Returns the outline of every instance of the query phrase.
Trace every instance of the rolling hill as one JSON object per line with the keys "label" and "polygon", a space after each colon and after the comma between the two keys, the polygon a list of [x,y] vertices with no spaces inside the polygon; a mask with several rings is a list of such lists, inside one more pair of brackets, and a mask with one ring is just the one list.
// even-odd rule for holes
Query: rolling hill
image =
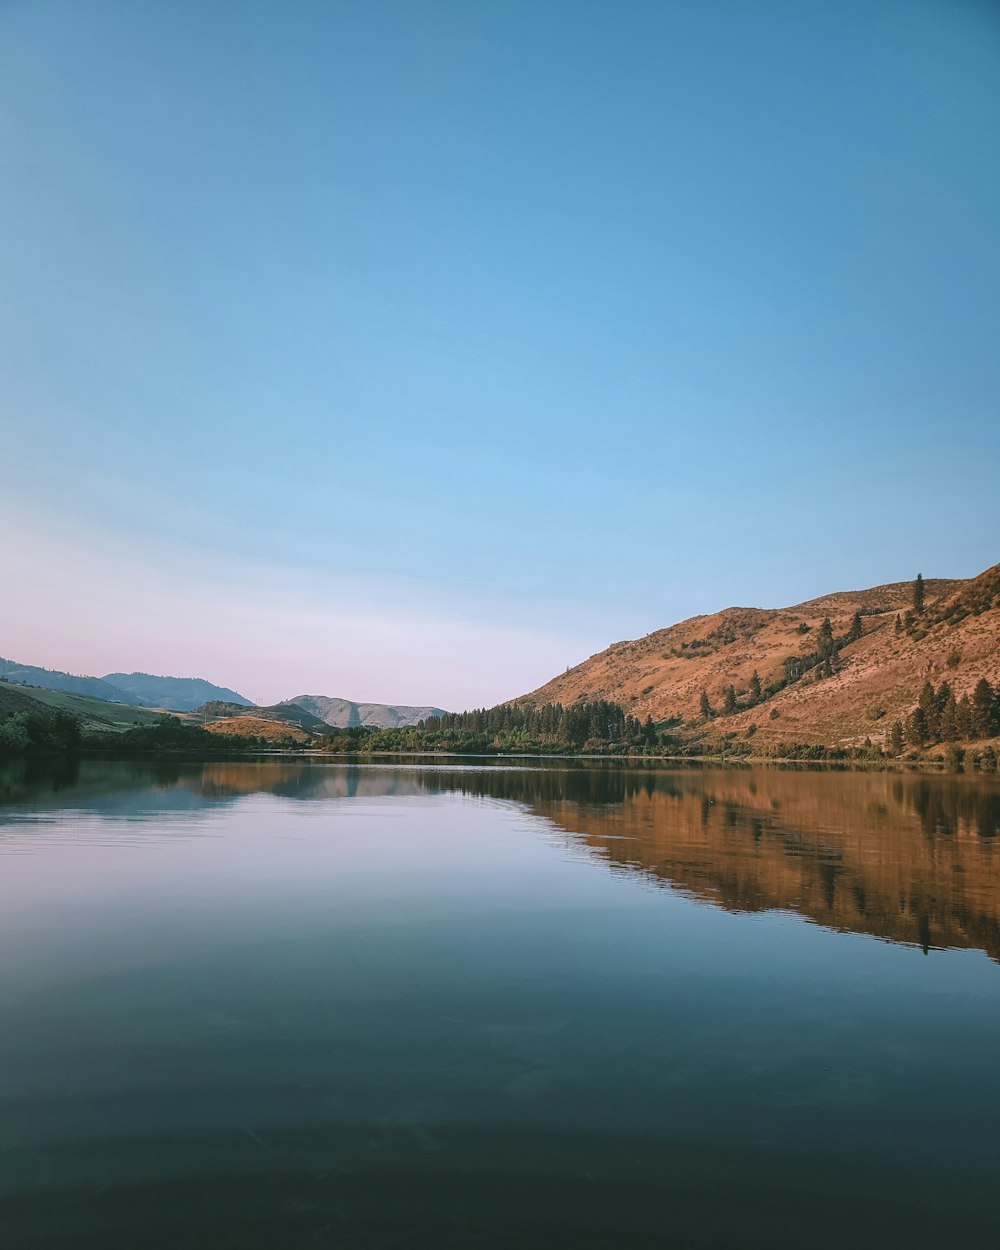
{"label": "rolling hill", "polygon": [[67,672],[30,665],[0,658],[0,675],[9,681],[47,689],[58,690],[104,700],[137,706],[143,703],[141,699],[114,684],[107,678],[71,674]]}
{"label": "rolling hill", "polygon": [[295,724],[290,722],[253,714],[243,714],[211,720],[204,724],[204,729],[216,734],[261,738],[274,745],[304,744],[309,741],[309,735]]}
{"label": "rolling hill", "polygon": [[291,702],[269,706],[248,708],[237,703],[218,700],[212,700],[195,709],[193,714],[204,719],[208,728],[213,721],[243,717],[291,725],[308,732],[321,732],[328,729],[327,723],[298,705]]}
{"label": "rolling hill", "polygon": [[156,724],[160,719],[162,713],[149,709],[72,692],[0,681],[0,720],[11,714],[21,711],[47,719],[61,712],[77,717],[82,729],[97,731],[115,731]]}
{"label": "rolling hill", "polygon": [[200,678],[164,676],[136,672],[132,673],[111,673],[106,675],[103,680],[126,694],[128,701],[175,711],[193,711],[209,700],[221,700],[244,707],[253,707],[253,702],[237,692],[225,687],[221,687]]}
{"label": "rolling hill", "polygon": [[[739,607],[689,619],[636,640],[618,642],[514,702],[569,704],[582,699],[608,699],[622,704],[635,716],[677,724],[677,732],[691,740],[755,734],[755,747],[777,741],[857,746],[868,736],[877,743],[885,740],[892,722],[913,710],[923,683],[949,681],[957,697],[971,693],[980,679],[1000,682],[1000,564],[970,580],[926,580],[924,610],[907,626],[906,614],[913,606],[913,582],[900,582],[858,591],[837,592],[781,610]],[[838,649],[834,671],[829,676],[813,661],[823,620],[829,617]],[[720,715],[729,685],[733,687],[738,709],[732,715]],[[751,683],[756,671],[762,686],[760,701],[749,707]],[[705,692],[715,715],[706,719],[700,705]],[[861,636],[851,637],[855,614],[860,612]]]}
{"label": "rolling hill", "polygon": [[0,658],[0,676],[11,682],[132,706],[160,708],[181,712],[190,711],[209,700],[223,700],[244,707],[253,707],[252,702],[239,693],[198,678],[181,678],[140,673],[111,673],[101,677],[73,674]]}

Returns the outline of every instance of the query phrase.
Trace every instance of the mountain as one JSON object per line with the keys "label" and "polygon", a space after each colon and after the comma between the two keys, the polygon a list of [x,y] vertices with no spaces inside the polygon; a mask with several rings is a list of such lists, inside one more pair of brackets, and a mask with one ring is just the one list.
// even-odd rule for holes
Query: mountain
{"label": "mountain", "polygon": [[0,676],[8,681],[72,693],[135,706],[142,705],[143,699],[113,683],[110,678],[75,675],[66,672],[28,665],[0,658]]}
{"label": "mountain", "polygon": [[381,728],[396,728],[412,726],[429,717],[444,715],[443,710],[435,707],[419,707],[365,703],[355,703],[347,700],[317,695],[300,695],[277,707],[293,704],[317,717],[327,725],[338,728],[357,726],[369,726]]}
{"label": "mountain", "polygon": [[130,702],[177,711],[192,711],[209,700],[220,700],[246,707],[254,707],[252,701],[231,689],[220,687],[200,678],[182,678],[141,673],[112,673],[105,676],[104,681],[125,692]]}
{"label": "mountain", "polygon": [[[328,727],[327,723],[315,715],[293,702],[263,707],[254,706],[251,712],[242,704],[220,700],[212,700],[195,709],[195,714],[203,717],[208,722],[250,716],[256,719],[296,726],[300,729],[310,732],[325,731]],[[205,727],[213,727],[209,724]]]}
{"label": "mountain", "polygon": [[[907,625],[906,614],[913,606],[913,582],[902,582],[859,591],[838,592],[782,609],[734,608],[689,619],[636,640],[618,642],[514,702],[569,704],[582,699],[608,699],[622,704],[636,717],[676,722],[678,733],[690,741],[754,735],[754,748],[776,742],[858,745],[867,737],[883,743],[894,720],[904,718],[913,710],[924,682],[949,682],[957,697],[972,693],[980,678],[1000,682],[1000,564],[971,580],[926,580],[924,610]],[[831,675],[816,663],[822,622],[828,616],[838,648]],[[722,716],[728,686],[733,686],[738,710]],[[760,700],[752,707],[751,680],[756,670],[762,686]],[[706,692],[715,715],[709,720],[701,714],[701,693]],[[851,636],[855,613],[861,613],[861,636]]]}

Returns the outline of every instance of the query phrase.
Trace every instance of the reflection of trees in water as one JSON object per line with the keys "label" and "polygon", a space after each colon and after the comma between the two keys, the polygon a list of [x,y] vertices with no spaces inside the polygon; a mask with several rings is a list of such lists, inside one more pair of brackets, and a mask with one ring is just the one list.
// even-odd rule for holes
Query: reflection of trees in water
{"label": "reflection of trees in water", "polygon": [[1000,791],[973,786],[934,784],[938,779],[923,779],[919,781],[914,780],[908,793],[904,788],[904,799],[919,817],[922,830],[929,838],[954,836],[963,826],[974,828],[981,838],[996,838],[1000,832]]}
{"label": "reflection of trees in water", "polygon": [[976,946],[1000,959],[1000,782],[995,778],[779,770],[659,770],[654,766],[624,768],[601,762],[532,761],[528,767],[438,763],[423,767],[316,763],[287,759],[198,763],[137,761],[11,761],[0,770],[0,796],[9,802],[56,806],[63,803],[100,812],[109,795],[135,794],[135,803],[154,815],[158,804],[212,807],[262,792],[286,800],[374,799],[452,793],[518,804],[543,817],[612,866],[734,910],[790,909],[827,926],[924,946]]}
{"label": "reflection of trees in water", "polygon": [[1000,790],[992,779],[983,784],[972,778],[888,778],[883,774],[838,775],[760,771],[751,781],[745,774],[708,772],[670,777],[668,787],[634,790],[618,811],[608,811],[597,821],[586,806],[564,801],[535,807],[607,860],[733,910],[790,909],[832,928],[918,944],[926,950],[933,946],[979,947],[1000,959]]}

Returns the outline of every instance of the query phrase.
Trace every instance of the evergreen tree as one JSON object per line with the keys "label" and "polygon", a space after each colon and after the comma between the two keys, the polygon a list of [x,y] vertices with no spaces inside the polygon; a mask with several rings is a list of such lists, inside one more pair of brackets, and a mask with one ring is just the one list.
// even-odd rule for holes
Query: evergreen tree
{"label": "evergreen tree", "polygon": [[902,622],[900,615],[897,612],[895,619],[894,633],[897,635],[901,634],[903,629]]}
{"label": "evergreen tree", "polygon": [[958,731],[961,737],[968,738],[974,734],[974,719],[973,706],[970,698],[967,693],[958,701],[957,708]]}
{"label": "evergreen tree", "polygon": [[706,691],[702,691],[700,698],[700,713],[703,718],[708,719],[713,716],[713,711]]}
{"label": "evergreen tree", "polygon": [[926,680],[919,697],[919,707],[923,714],[925,727],[929,738],[934,739],[938,738],[938,711],[936,695],[933,685]]}
{"label": "evergreen tree", "polygon": [[762,693],[761,681],[756,668],[751,675],[749,687],[751,699],[754,705],[761,701]]}
{"label": "evergreen tree", "polygon": [[901,722],[897,719],[891,727],[889,744],[891,753],[895,756],[899,756],[902,752],[904,748],[904,730]]}
{"label": "evergreen tree", "polygon": [[818,640],[818,655],[821,662],[832,658],[835,648],[832,626],[829,617],[825,617],[821,625]]}
{"label": "evergreen tree", "polygon": [[995,697],[993,689],[990,683],[986,678],[982,678],[977,684],[972,696],[972,729],[975,737],[991,737],[995,731]]}
{"label": "evergreen tree", "polygon": [[951,742],[956,740],[960,737],[957,703],[953,693],[950,693],[948,699],[941,710],[939,724],[939,736],[942,742]]}
{"label": "evergreen tree", "polygon": [[924,611],[925,593],[925,587],[922,575],[919,572],[913,584],[913,609],[915,613],[919,615]]}
{"label": "evergreen tree", "polygon": [[723,710],[725,715],[733,715],[738,709],[738,707],[735,690],[732,685],[727,685],[724,690],[724,697]]}
{"label": "evergreen tree", "polygon": [[907,722],[906,730],[908,742],[912,745],[919,748],[926,744],[928,735],[925,716],[922,708],[918,706],[911,714]]}
{"label": "evergreen tree", "polygon": [[861,612],[857,610],[854,615],[848,635],[848,642],[854,642],[860,639],[863,634],[863,628]]}

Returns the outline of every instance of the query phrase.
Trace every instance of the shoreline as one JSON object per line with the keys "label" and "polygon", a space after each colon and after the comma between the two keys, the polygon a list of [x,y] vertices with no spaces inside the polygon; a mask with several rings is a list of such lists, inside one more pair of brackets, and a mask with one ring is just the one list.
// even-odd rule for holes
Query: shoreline
{"label": "shoreline", "polygon": [[672,769],[724,768],[741,770],[772,767],[810,771],[921,773],[954,776],[960,775],[997,776],[997,771],[962,764],[950,768],[948,760],[939,758],[899,759],[806,759],[793,757],[706,755],[620,755],[595,753],[374,751],[365,753],[316,750],[257,749],[244,752],[222,751],[215,753],[164,750],[135,752],[96,751],[85,749],[71,755],[42,752],[30,755],[12,756],[8,759],[47,759],[171,761],[176,763],[241,762],[288,760],[327,761],[333,764],[403,763],[422,761],[437,763],[468,761],[496,761],[603,764],[621,768],[662,767]]}

